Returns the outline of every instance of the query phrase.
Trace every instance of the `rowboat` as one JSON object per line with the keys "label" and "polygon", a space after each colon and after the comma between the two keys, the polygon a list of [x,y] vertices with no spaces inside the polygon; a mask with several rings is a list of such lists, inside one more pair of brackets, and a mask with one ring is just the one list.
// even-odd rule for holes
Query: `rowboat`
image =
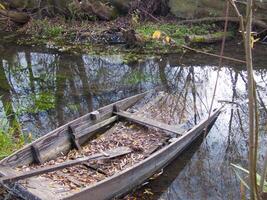
{"label": "rowboat", "polygon": [[[6,188],[24,199],[45,199],[98,200],[111,199],[123,195],[142,184],[144,181],[163,168],[168,164],[204,132],[208,131],[216,120],[222,109],[215,109],[209,116],[192,126],[186,126],[187,122],[180,125],[167,123],[163,119],[156,117],[165,112],[158,110],[157,102],[165,98],[164,95],[159,95],[152,101],[147,101],[148,91],[116,102],[80,117],[60,127],[31,143],[4,159],[0,161],[0,172],[1,176],[0,181]],[[153,116],[153,110],[158,113]]]}

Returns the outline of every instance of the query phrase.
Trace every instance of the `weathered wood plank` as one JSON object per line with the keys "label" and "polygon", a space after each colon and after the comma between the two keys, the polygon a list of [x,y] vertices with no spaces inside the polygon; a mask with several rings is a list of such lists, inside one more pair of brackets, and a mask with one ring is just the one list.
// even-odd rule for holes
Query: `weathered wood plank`
{"label": "weathered wood plank", "polygon": [[0,182],[4,184],[6,183],[13,182],[24,179],[39,175],[46,173],[52,172],[58,170],[73,166],[85,162],[96,159],[109,159],[127,154],[131,152],[132,151],[130,148],[126,147],[119,147],[115,149],[114,149],[104,152],[92,155],[87,157],[79,158],[75,160],[67,161],[66,162],[51,166],[44,167],[37,169],[32,170],[21,174],[11,176],[7,176],[2,178],[0,178]]}
{"label": "weathered wood plank", "polygon": [[[5,185],[3,186],[6,187],[19,196],[25,199],[51,199],[57,199],[54,194],[53,195],[50,189],[49,191],[49,184],[45,178],[43,177],[39,177],[32,179],[34,178],[27,179],[26,185],[29,187],[27,189],[25,188],[23,183],[19,184],[18,183]],[[14,176],[18,175],[18,172],[15,170],[9,167],[0,167],[0,173],[4,176]],[[34,191],[34,194],[36,195],[33,195],[29,192]]]}
{"label": "weathered wood plank", "polygon": [[132,121],[132,122],[146,126],[157,128],[170,133],[174,133],[168,135],[173,135],[173,134],[177,135],[181,135],[184,133],[181,130],[177,129],[177,127],[172,126],[158,121],[141,117],[137,116],[134,115],[127,112],[122,111],[120,112],[114,112],[114,114],[115,114],[126,119],[127,120]]}
{"label": "weathered wood plank", "polygon": [[79,132],[75,130],[75,136],[76,138],[80,138],[86,135],[94,132],[106,126],[111,124],[116,121],[117,121],[118,117],[116,116],[114,116],[106,120],[100,122],[94,125],[89,125]]}
{"label": "weathered wood plank", "polygon": [[71,126],[70,124],[68,127],[68,132],[70,137],[70,141],[74,148],[75,148],[79,151],[81,151],[81,149],[82,149],[76,136],[76,132],[75,134],[74,131],[72,127]]}
{"label": "weathered wood plank", "polygon": [[35,162],[35,163],[40,164],[44,163],[43,162],[42,158],[41,158],[39,149],[38,148],[34,143],[31,147],[32,155],[33,159]]}
{"label": "weathered wood plank", "polygon": [[99,173],[100,173],[106,176],[108,175],[108,173],[101,169],[96,165],[93,165],[89,163],[86,162],[82,164],[89,169],[96,171]]}
{"label": "weathered wood plank", "polygon": [[57,174],[61,176],[66,178],[67,179],[71,182],[80,187],[84,187],[84,184],[78,180],[74,178],[74,177],[64,173],[62,171],[58,171]]}

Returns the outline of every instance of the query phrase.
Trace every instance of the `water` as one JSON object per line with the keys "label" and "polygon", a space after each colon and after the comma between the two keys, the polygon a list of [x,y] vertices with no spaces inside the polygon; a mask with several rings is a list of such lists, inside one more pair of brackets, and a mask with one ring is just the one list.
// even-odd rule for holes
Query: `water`
{"label": "water", "polygon": [[[207,111],[211,102],[218,68],[218,59],[188,52],[177,55],[165,55],[160,57],[146,58],[126,63],[126,57],[121,54],[107,56],[60,53],[49,49],[2,45],[0,49],[0,57],[1,61],[0,70],[0,114],[2,122],[11,123],[18,120],[22,125],[22,130],[26,135],[30,133],[36,138],[75,118],[100,107],[128,96],[159,86],[169,91],[183,96],[187,100],[185,104],[193,103],[202,109],[198,112]],[[241,63],[225,62],[220,71],[218,87],[215,98],[214,107],[220,106],[217,100],[234,102],[238,104],[227,104],[224,110],[207,136],[200,139],[163,171],[162,175],[153,180],[132,194],[127,198],[148,199],[240,199],[240,182],[236,177],[229,163],[235,163],[247,168],[248,144],[248,117],[246,85],[247,85],[245,66]],[[254,51],[255,61],[255,75],[258,88],[258,95],[260,122],[259,164],[258,171],[261,171],[264,150],[267,142],[266,133],[266,117],[267,93],[266,89],[267,81],[266,46],[258,45]],[[227,45],[226,55],[241,59],[243,59],[242,45],[233,42]],[[218,51],[218,46],[213,46],[214,49]]]}

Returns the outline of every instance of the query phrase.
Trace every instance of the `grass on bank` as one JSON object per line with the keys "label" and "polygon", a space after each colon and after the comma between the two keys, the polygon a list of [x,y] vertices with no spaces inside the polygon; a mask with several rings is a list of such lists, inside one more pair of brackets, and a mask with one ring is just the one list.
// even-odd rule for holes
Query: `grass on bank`
{"label": "grass on bank", "polygon": [[25,144],[25,140],[22,134],[17,135],[17,128],[6,128],[0,121],[0,160],[6,157],[23,146]]}
{"label": "grass on bank", "polygon": [[[86,51],[86,53],[98,49],[98,44],[100,44],[107,27],[111,28],[117,26],[109,22],[103,22],[96,25],[84,22],[82,23],[69,22],[61,19],[56,19],[52,20],[48,19],[37,20],[33,19],[28,25],[21,29],[20,32],[26,34],[28,37],[22,37],[19,41],[20,44],[43,45],[53,44],[52,46],[59,48],[69,47],[64,49],[72,50],[79,49]],[[186,25],[178,25],[174,23],[166,22],[157,23],[147,22],[139,23],[133,26],[126,27],[125,29],[134,29],[143,40],[142,44],[138,47],[138,53],[141,47],[144,52],[151,52],[155,51],[158,53],[167,53],[171,50],[177,50],[179,46],[185,44],[185,35],[204,35],[210,33],[216,32],[221,28],[214,24]],[[153,40],[152,36],[155,31],[160,31],[167,35],[175,41],[175,47],[165,44],[159,40]],[[93,44],[90,39],[81,44],[78,42],[80,33],[86,33],[88,39],[92,37],[96,44]],[[117,45],[116,48],[112,47],[111,50],[116,51],[123,51],[122,46]],[[104,51],[107,51],[107,46],[104,44]],[[100,46],[99,52],[101,52],[101,45]],[[134,52],[134,49],[130,50]]]}
{"label": "grass on bank", "polygon": [[[190,26],[191,25],[178,25],[173,23],[159,24],[151,23],[147,23],[149,24],[145,24],[137,26],[136,31],[138,33],[144,37],[147,38],[151,38],[151,37],[155,31],[160,31],[164,33],[173,39],[177,45],[181,45],[185,44],[185,36],[188,35],[204,35],[212,32],[216,29],[216,25],[214,24],[206,24]],[[156,41],[151,40],[151,44],[152,46],[157,44]],[[162,43],[157,43],[162,46]]]}

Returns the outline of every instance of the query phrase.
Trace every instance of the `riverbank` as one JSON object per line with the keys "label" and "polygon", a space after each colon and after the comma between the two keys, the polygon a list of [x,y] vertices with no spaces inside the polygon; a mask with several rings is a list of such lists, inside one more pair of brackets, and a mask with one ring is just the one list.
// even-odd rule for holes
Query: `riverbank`
{"label": "riverbank", "polygon": [[[133,53],[137,52],[141,54],[149,54],[176,53],[181,51],[181,46],[189,42],[185,40],[188,36],[197,35],[207,35],[222,32],[223,28],[222,22],[212,23],[213,22],[197,24],[179,24],[177,19],[173,18],[159,18],[158,21],[139,21],[138,17],[130,16],[132,17],[121,17],[112,21],[81,21],[68,21],[62,18],[43,19],[41,20],[33,19],[23,26],[11,32],[4,33],[1,40],[6,43],[9,42],[14,42],[21,45],[42,46],[49,48],[56,49],[62,52],[93,53],[101,53],[128,52]],[[229,40],[235,36],[236,28],[236,24],[231,24],[229,31],[231,34]],[[221,41],[222,37],[215,42]]]}

